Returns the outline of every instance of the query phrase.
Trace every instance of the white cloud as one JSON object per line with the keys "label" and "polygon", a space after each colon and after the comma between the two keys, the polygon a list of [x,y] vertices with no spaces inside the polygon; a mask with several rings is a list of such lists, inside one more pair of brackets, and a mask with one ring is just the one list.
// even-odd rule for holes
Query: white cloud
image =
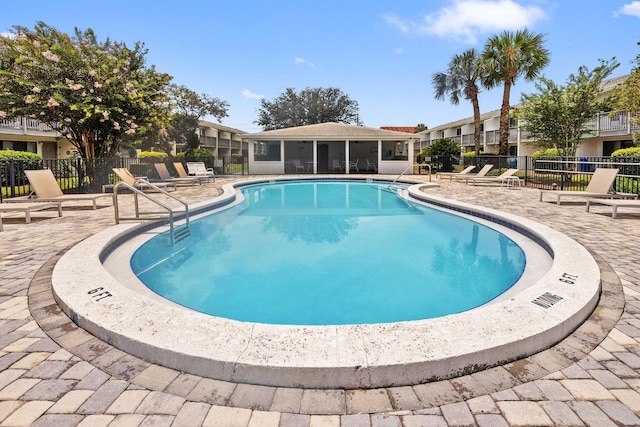
{"label": "white cloud", "polygon": [[638,17],[640,18],[640,1],[632,1],[632,2],[621,7],[618,11],[614,12],[614,16],[625,15],[633,16]]}
{"label": "white cloud", "polygon": [[15,38],[15,34],[10,32],[0,32],[0,37],[11,38]]}
{"label": "white cloud", "polygon": [[514,30],[530,26],[547,16],[541,8],[534,6],[524,6],[513,0],[453,0],[450,5],[442,8],[436,12],[427,14],[421,22],[407,22],[393,15],[386,15],[382,17],[391,25],[406,33],[413,33],[421,35],[435,35],[441,38],[452,36],[470,44],[475,44],[479,33],[489,33],[504,30]]}
{"label": "white cloud", "polygon": [[295,57],[295,59],[294,61],[296,65],[306,65],[310,67],[314,67],[316,65],[310,61],[300,57]]}
{"label": "white cloud", "polygon": [[254,99],[261,99],[265,97],[265,95],[261,95],[253,93],[253,92],[248,89],[244,89],[242,92],[242,94],[245,98]]}

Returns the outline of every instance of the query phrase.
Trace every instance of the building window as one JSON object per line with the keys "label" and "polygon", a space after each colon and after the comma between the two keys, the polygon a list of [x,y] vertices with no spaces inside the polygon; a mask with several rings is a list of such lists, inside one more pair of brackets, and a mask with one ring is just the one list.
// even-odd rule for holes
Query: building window
{"label": "building window", "polygon": [[408,143],[405,141],[382,141],[382,160],[408,160]]}
{"label": "building window", "polygon": [[256,141],[254,144],[254,161],[280,161],[281,159],[280,142],[260,141]]}

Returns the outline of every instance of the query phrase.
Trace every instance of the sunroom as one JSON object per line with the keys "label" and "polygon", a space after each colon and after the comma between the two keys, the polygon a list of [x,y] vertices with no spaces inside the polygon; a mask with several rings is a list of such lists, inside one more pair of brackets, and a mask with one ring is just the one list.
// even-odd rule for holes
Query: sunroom
{"label": "sunroom", "polygon": [[375,174],[411,174],[414,155],[413,150],[414,142],[420,138],[414,134],[335,123],[325,123],[274,130],[242,135],[243,140],[249,142],[248,160],[250,173],[255,174],[356,174],[360,173]]}

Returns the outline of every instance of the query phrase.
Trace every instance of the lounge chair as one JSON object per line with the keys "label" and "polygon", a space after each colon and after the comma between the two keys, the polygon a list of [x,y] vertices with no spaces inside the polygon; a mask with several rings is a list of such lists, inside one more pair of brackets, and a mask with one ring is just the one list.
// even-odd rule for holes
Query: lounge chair
{"label": "lounge chair", "polygon": [[208,178],[204,177],[190,176],[185,169],[182,163],[180,162],[174,162],[173,164],[175,169],[178,174],[178,177],[183,178],[198,179],[201,184],[203,180],[208,180]]}
{"label": "lounge chair", "polygon": [[518,177],[514,177],[515,173],[519,170],[515,169],[508,169],[500,175],[496,176],[472,177],[467,183],[471,182],[472,185],[483,184],[495,184],[506,185],[510,186],[514,184],[514,181],[517,181],[519,187],[520,181]]}
{"label": "lounge chair", "polygon": [[167,189],[172,186],[175,191],[176,187],[176,182],[151,182],[145,177],[136,177],[126,168],[113,168],[114,173],[123,181],[127,184],[140,190],[154,190],[153,186],[163,189]]}
{"label": "lounge chair", "polygon": [[97,199],[104,198],[111,200],[112,195],[107,193],[89,194],[64,194],[59,186],[55,177],[50,169],[44,169],[40,170],[25,170],[24,172],[34,192],[24,197],[18,197],[7,199],[6,202],[13,203],[53,202],[87,201],[91,201],[93,209],[97,209]]}
{"label": "lounge chair", "polygon": [[154,165],[162,182],[172,182],[176,184],[194,185],[198,184],[199,186],[201,183],[200,179],[196,177],[188,177],[180,178],[172,177],[169,172],[166,165],[163,163],[156,163]]}
{"label": "lounge chair", "polygon": [[464,174],[453,174],[449,175],[450,181],[455,180],[464,180],[467,184],[470,179],[474,178],[478,178],[485,177],[489,171],[493,168],[493,164],[485,164],[480,170],[479,172],[474,174],[470,173]]}
{"label": "lounge chair", "polygon": [[215,182],[215,176],[213,168],[206,168],[204,162],[187,162],[187,168],[189,176],[204,177],[209,180],[213,179]]}
{"label": "lounge chair", "polygon": [[[57,208],[59,217],[63,216],[62,215],[62,210],[61,201],[55,202],[45,202],[23,203],[13,203],[15,204],[0,203],[0,212],[20,212],[24,213],[25,217],[25,223],[31,223],[31,211],[36,211],[53,208]],[[0,231],[3,231],[3,227],[2,218],[0,214]]]}
{"label": "lounge chair", "polygon": [[436,178],[440,178],[447,177],[451,178],[453,176],[467,175],[470,174],[472,170],[476,167],[475,165],[471,165],[459,172],[436,172]]}
{"label": "lounge chair", "polygon": [[634,199],[587,199],[586,204],[586,211],[589,212],[590,206],[596,204],[607,205],[612,207],[612,218],[617,218],[617,210],[619,207],[632,208],[640,208],[640,200],[636,198]]}
{"label": "lounge chair", "polygon": [[540,190],[540,201],[543,201],[543,195],[547,194],[552,195],[556,198],[557,204],[560,205],[562,197],[604,198],[631,198],[638,195],[616,193],[611,190],[616,178],[619,169],[615,168],[596,168],[587,187],[584,191],[547,190]]}

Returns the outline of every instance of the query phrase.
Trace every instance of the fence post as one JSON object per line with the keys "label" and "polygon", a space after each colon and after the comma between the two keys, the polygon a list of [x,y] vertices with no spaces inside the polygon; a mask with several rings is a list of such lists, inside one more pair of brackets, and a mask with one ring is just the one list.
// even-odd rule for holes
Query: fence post
{"label": "fence post", "polygon": [[9,160],[9,184],[11,197],[15,197],[16,193],[15,186],[15,169],[14,171],[15,166],[14,159],[12,158],[10,159]]}

